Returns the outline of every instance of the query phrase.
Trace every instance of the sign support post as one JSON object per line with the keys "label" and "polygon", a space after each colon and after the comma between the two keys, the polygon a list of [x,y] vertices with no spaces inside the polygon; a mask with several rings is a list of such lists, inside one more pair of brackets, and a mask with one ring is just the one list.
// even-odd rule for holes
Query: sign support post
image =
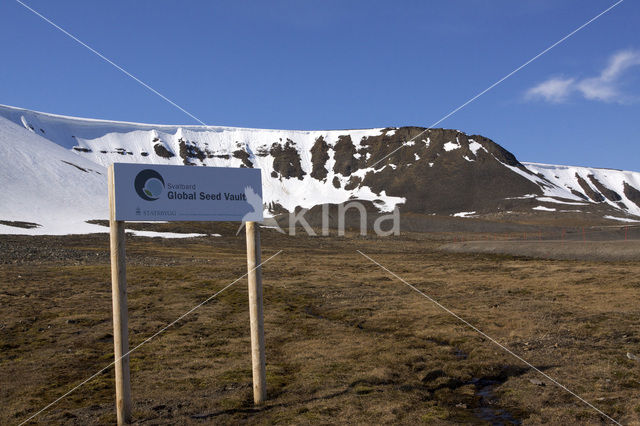
{"label": "sign support post", "polygon": [[248,287],[250,319],[250,328],[252,363],[253,381],[254,403],[257,405],[262,404],[266,399],[266,372],[263,309],[263,298],[261,268],[260,241],[260,236],[255,222],[251,221],[245,222],[246,232],[247,256],[248,278]]}
{"label": "sign support post", "polygon": [[130,380],[125,245],[125,221],[243,221],[246,225],[248,280],[254,400],[255,404],[262,404],[266,399],[266,378],[260,243],[259,232],[255,222],[263,219],[261,172],[259,169],[241,168],[209,168],[115,163],[108,168],[108,183],[110,218],[110,237],[115,369],[116,405],[118,426],[132,422],[132,405]]}
{"label": "sign support post", "polygon": [[117,422],[120,425],[130,423],[132,419],[132,408],[129,365],[128,323],[126,272],[125,245],[125,228],[124,221],[117,221],[115,213],[115,196],[114,169],[112,165],[108,170],[109,174],[108,178],[110,215],[110,242],[112,289],[112,303],[113,307],[115,375]]}

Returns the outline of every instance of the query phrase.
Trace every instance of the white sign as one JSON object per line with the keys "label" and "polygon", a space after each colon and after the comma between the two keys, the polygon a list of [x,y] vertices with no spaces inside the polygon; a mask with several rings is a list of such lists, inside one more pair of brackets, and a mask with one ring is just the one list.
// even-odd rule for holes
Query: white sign
{"label": "white sign", "polygon": [[115,220],[122,221],[263,221],[261,173],[259,169],[243,168],[222,168],[121,163],[114,163],[113,170],[115,193]]}

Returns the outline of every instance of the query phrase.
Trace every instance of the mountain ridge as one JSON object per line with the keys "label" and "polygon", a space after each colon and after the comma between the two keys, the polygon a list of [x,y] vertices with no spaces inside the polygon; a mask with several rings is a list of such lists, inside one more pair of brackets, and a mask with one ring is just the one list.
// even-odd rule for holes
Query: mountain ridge
{"label": "mountain ridge", "polygon": [[[100,170],[114,162],[129,162],[224,167],[253,167],[262,169],[265,207],[272,213],[312,207],[324,203],[338,204],[353,199],[371,201],[381,213],[397,207],[402,211],[423,214],[482,216],[511,211],[563,213],[563,207],[602,217],[640,218],[640,173],[608,169],[521,162],[505,148],[486,137],[449,129],[428,129],[413,126],[342,130],[288,130],[211,126],[158,125],[77,118],[0,105],[0,129],[10,129],[4,133],[5,157],[24,141],[37,139],[40,147],[46,141],[85,161],[77,170],[91,168]],[[16,212],[6,206],[0,209],[0,220],[17,221]],[[72,179],[66,172],[59,174],[69,186],[69,179],[82,180],[80,175]],[[22,165],[22,177],[38,173]],[[19,202],[21,194],[13,193],[6,201]],[[96,194],[94,204],[101,205],[98,197],[106,198],[106,194]],[[85,220],[106,218],[106,208],[102,217],[85,217]],[[10,158],[4,158],[5,164],[10,164]],[[10,183],[0,179],[2,186]]]}

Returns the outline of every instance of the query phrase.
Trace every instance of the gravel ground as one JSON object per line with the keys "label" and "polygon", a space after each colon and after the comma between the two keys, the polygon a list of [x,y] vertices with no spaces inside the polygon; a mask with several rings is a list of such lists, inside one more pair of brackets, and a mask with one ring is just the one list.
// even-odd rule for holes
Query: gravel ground
{"label": "gravel ground", "polygon": [[441,250],[454,253],[470,253],[503,254],[544,259],[573,260],[614,261],[634,261],[640,259],[640,241],[636,240],[628,241],[471,241],[446,244],[440,247]]}
{"label": "gravel ground", "polygon": [[[4,235],[0,236],[0,264],[27,264],[34,263],[38,264],[49,263],[61,263],[67,265],[72,265],[104,263],[109,261],[108,240],[107,235],[96,234],[78,237],[68,236],[63,237],[51,236],[37,236],[39,237]],[[92,242],[102,242],[103,239],[105,249],[103,250],[77,248],[72,245]]]}
{"label": "gravel ground", "polygon": [[[109,241],[109,234],[88,234],[90,235],[42,236],[0,235],[0,265],[43,265],[52,264],[66,266],[103,264],[107,266],[110,262]],[[158,238],[138,237],[127,235],[127,263],[133,265],[162,266],[170,266],[177,263],[176,259],[165,255],[160,251],[156,253],[138,250],[138,246],[149,240],[157,240],[162,247],[172,247],[177,244],[189,247],[189,242]],[[180,259],[180,263],[207,263],[208,259],[194,257],[190,259]],[[201,239],[195,240],[192,244],[203,244]],[[216,237],[210,237],[207,242],[213,241]]]}

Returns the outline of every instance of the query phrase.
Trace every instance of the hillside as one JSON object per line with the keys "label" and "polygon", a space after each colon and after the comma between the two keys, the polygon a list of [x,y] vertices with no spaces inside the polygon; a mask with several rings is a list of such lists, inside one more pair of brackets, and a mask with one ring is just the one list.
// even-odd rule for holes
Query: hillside
{"label": "hillside", "polygon": [[[91,232],[94,228],[83,221],[107,218],[105,167],[114,162],[129,162],[224,167],[252,167],[262,169],[265,208],[273,213],[356,199],[372,201],[379,211],[389,211],[398,206],[402,211],[420,214],[508,218],[510,214],[580,213],[600,218],[614,217],[625,219],[640,216],[640,173],[581,167],[558,166],[519,162],[510,152],[486,137],[466,134],[456,130],[411,127],[350,130],[310,131],[254,129],[211,126],[174,126],[117,122],[66,117],[0,105],[0,157],[3,163],[0,182],[5,191],[0,211],[0,233],[52,233]],[[36,223],[41,226],[29,230],[13,226],[15,221]]]}

